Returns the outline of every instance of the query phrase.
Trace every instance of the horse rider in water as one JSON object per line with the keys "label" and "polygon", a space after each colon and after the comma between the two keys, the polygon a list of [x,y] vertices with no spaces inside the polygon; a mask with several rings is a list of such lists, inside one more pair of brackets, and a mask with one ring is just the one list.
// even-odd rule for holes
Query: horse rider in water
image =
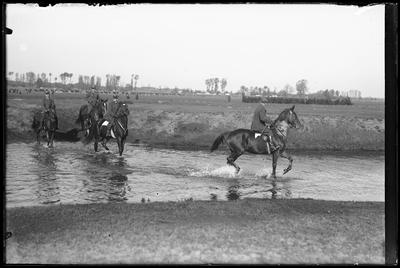
{"label": "horse rider in water", "polygon": [[100,99],[99,95],[95,87],[92,87],[90,91],[88,92],[86,96],[89,106],[89,110],[90,112],[92,108],[96,106],[97,103]]}
{"label": "horse rider in water", "polygon": [[279,149],[279,145],[275,144],[274,141],[271,136],[272,134],[271,127],[273,123],[273,119],[272,121],[267,115],[266,107],[268,102],[268,101],[265,97],[261,99],[261,100],[254,112],[251,126],[251,130],[261,133],[263,139],[266,141],[267,151],[269,153]]}
{"label": "horse rider in water", "polygon": [[[56,129],[58,129],[58,118],[56,112],[56,107],[53,99],[50,95],[50,92],[47,88],[45,91],[45,95],[43,99],[43,109],[44,107],[43,113],[49,113],[49,116],[53,115],[56,123]],[[44,128],[44,119],[42,122],[42,128]]]}
{"label": "horse rider in water", "polygon": [[111,129],[114,124],[114,123],[118,116],[118,112],[121,105],[121,104],[118,98],[118,95],[115,91],[113,95],[113,100],[109,105],[107,109],[107,111],[104,118],[109,122],[107,126],[107,136],[111,136]]}

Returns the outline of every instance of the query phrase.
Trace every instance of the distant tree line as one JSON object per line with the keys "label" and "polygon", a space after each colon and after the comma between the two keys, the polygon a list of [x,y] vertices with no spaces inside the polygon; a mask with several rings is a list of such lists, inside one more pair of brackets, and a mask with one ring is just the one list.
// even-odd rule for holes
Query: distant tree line
{"label": "distant tree line", "polygon": [[[275,87],[273,91],[267,86],[252,86],[248,87],[243,85],[240,88],[240,92],[243,94],[252,96],[259,95],[257,96],[272,97],[270,96],[277,97],[287,97],[294,94],[295,90],[295,88],[289,84],[286,84],[282,89],[278,91]],[[296,83],[296,87],[297,95],[300,96],[305,96],[308,91],[308,87],[307,85],[308,81],[304,79],[301,80],[300,80]]]}
{"label": "distant tree line", "polygon": [[[304,98],[272,97],[266,97],[269,103],[275,103],[298,104],[310,104],[333,105],[352,105],[351,99],[348,97],[339,97],[335,99],[317,98],[313,97],[311,98]],[[242,95],[242,102],[249,103],[255,103],[260,102],[262,97],[258,96],[247,96],[243,94]]]}
{"label": "distant tree line", "polygon": [[308,86],[308,82],[306,79],[302,79],[296,82],[296,94],[293,94],[295,90],[291,85],[287,84],[278,92],[274,88],[274,91],[271,91],[268,86],[258,87],[252,87],[248,88],[244,86],[241,86],[242,100],[244,102],[259,102],[261,99],[261,97],[266,97],[270,103],[293,103],[314,104],[337,105],[352,105],[351,99],[348,97],[341,96],[339,91],[331,89],[329,90],[321,90],[315,93],[307,94],[309,90]]}
{"label": "distant tree line", "polygon": [[[78,83],[72,83],[73,73],[65,72],[58,75],[54,75],[51,73],[46,74],[46,73],[35,74],[34,72],[19,73],[17,72],[8,72],[8,82],[14,85],[19,86],[27,86],[39,88],[44,87],[55,87],[68,90],[77,89],[83,91],[87,90],[92,87],[95,87],[99,89],[104,89],[108,91],[118,90],[121,89],[120,82],[121,76],[114,74],[106,74],[106,80],[105,87],[102,87],[102,78],[98,76],[92,75],[78,75]],[[136,87],[136,83],[139,78],[139,75],[135,75],[131,78],[135,80],[135,89]],[[127,86],[131,88],[132,84]]]}

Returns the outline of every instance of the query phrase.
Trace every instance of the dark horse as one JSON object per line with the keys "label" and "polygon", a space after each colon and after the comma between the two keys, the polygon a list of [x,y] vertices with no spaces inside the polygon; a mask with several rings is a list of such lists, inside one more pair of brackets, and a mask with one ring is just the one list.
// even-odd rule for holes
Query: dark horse
{"label": "dark horse", "polygon": [[35,113],[34,116],[32,126],[36,134],[37,141],[40,145],[40,135],[41,131],[45,131],[47,140],[47,146],[49,147],[53,147],[54,136],[56,131],[56,124],[55,115],[49,111],[45,111],[47,112]]}
{"label": "dark horse", "polygon": [[85,136],[87,136],[88,135],[90,126],[87,124],[91,122],[92,121],[88,120],[91,112],[95,109],[97,111],[92,113],[93,115],[97,114],[95,115],[99,118],[96,118],[97,120],[102,119],[107,109],[107,99],[100,99],[92,109],[90,111],[89,105],[86,104],[81,106],[79,112],[78,118],[76,119],[75,123],[81,125],[81,131],[87,130],[86,131]]}
{"label": "dark horse", "polygon": [[88,134],[85,141],[90,142],[94,137],[94,149],[97,153],[98,149],[98,143],[100,142],[103,147],[107,150],[109,150],[106,143],[112,138],[116,138],[119,150],[119,155],[122,156],[127,135],[128,135],[128,117],[129,111],[126,104],[121,104],[116,116],[118,117],[114,118],[114,122],[113,126],[111,130],[113,136],[107,136],[107,124],[111,123],[102,118],[98,119],[100,111],[97,106],[89,113],[89,117],[85,120],[84,125],[89,127],[87,129]]}
{"label": "dark horse", "polygon": [[[221,143],[225,142],[230,150],[231,153],[227,159],[227,163],[235,167],[238,174],[240,167],[233,162],[241,155],[246,152],[257,154],[268,154],[265,142],[262,137],[255,138],[256,132],[248,129],[238,129],[231,132],[226,132],[218,136],[211,147],[211,152],[217,149]],[[288,128],[298,128],[302,126],[294,110],[295,106],[294,106],[281,112],[277,119],[276,118],[271,126],[271,137],[276,144],[280,147],[271,153],[273,158],[272,167],[273,167],[272,176],[276,179],[276,167],[279,156],[289,159],[289,166],[284,170],[284,174],[291,170],[293,160],[291,156],[285,151],[286,147]]]}

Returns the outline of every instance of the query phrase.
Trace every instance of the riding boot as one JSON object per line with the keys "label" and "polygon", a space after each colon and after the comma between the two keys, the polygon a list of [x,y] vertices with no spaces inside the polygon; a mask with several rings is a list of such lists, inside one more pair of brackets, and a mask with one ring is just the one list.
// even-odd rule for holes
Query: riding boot
{"label": "riding boot", "polygon": [[58,127],[58,118],[56,115],[55,118],[56,130],[60,129]]}
{"label": "riding boot", "polygon": [[111,136],[111,124],[110,122],[107,126],[107,131],[106,136],[109,137]]}

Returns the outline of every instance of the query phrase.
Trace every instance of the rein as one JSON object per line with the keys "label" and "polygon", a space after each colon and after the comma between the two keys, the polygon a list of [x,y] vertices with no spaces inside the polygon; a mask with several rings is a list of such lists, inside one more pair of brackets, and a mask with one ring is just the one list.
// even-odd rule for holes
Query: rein
{"label": "rein", "polygon": [[126,131],[124,127],[122,125],[118,119],[116,119],[116,120],[119,125],[124,131],[125,132]]}
{"label": "rein", "polygon": [[275,128],[279,133],[278,134],[283,137],[285,138],[286,136],[280,129],[275,127]]}
{"label": "rein", "polygon": [[[284,121],[280,121],[276,120],[279,118],[277,118],[272,125],[274,126],[274,130],[275,129],[277,134],[284,138],[288,137],[287,136],[287,132],[286,135],[279,127],[278,122],[282,122]],[[289,127],[289,124],[288,125]]]}

